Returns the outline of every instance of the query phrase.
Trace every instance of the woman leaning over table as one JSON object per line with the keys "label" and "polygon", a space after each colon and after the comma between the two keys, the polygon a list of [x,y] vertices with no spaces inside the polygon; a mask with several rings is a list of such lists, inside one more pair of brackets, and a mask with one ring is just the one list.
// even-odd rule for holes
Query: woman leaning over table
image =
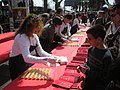
{"label": "woman leaning over table", "polygon": [[[50,62],[49,62],[51,59],[51,62],[57,62],[57,59],[54,57],[58,57],[57,56],[50,54],[44,51],[41,46],[38,38],[37,34],[42,31],[43,23],[41,19],[41,18],[34,14],[31,14],[27,16],[21,24],[17,31],[15,35],[14,44],[13,43],[11,54],[10,52],[9,66],[11,79],[14,80],[16,78],[32,65],[32,64],[37,63],[42,63],[48,65],[50,65]],[[35,50],[37,54],[37,56],[31,54],[31,53],[34,49]]]}

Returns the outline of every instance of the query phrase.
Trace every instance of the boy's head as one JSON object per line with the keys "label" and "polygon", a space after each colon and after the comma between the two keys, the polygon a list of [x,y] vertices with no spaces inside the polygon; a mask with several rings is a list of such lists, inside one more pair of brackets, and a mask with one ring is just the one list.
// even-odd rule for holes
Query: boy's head
{"label": "boy's head", "polygon": [[81,17],[80,18],[83,16],[79,13],[77,13],[76,15],[76,19],[77,18]]}
{"label": "boy's head", "polygon": [[66,23],[70,23],[71,22],[73,17],[72,14],[66,14],[64,17],[65,24]]}
{"label": "boy's head", "polygon": [[62,23],[62,20],[58,17],[54,17],[56,18],[53,18],[52,22],[55,26],[59,25],[59,27]]}
{"label": "boy's head", "polygon": [[92,46],[95,46],[99,44],[102,44],[104,40],[106,33],[104,26],[100,25],[96,25],[88,29],[86,33],[87,33],[87,35],[89,42]]}

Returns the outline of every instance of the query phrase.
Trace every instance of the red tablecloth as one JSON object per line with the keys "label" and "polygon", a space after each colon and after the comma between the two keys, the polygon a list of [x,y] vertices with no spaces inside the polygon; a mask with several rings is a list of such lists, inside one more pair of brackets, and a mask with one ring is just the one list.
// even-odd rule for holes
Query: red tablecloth
{"label": "red tablecloth", "polygon": [[0,34],[0,43],[13,39],[14,39],[14,36],[15,32],[8,32],[6,33]]}
{"label": "red tablecloth", "polygon": [[[21,76],[16,79],[13,81],[2,90],[16,90],[14,89],[19,90],[52,90],[56,89],[52,86],[52,84],[54,81],[55,80],[59,79],[60,76],[63,75],[64,71],[66,67],[66,65],[62,65],[64,66],[54,67],[48,67],[50,68],[52,69],[53,73],[52,72],[51,77],[54,79],[49,81],[50,80],[26,80],[21,78]],[[64,56],[66,56],[68,58],[69,62],[71,61],[76,54],[78,49],[80,46],[76,47],[66,46],[58,46],[58,47],[54,49],[51,53],[55,55]],[[43,68],[41,67],[46,67],[48,66],[46,66],[42,64],[35,64],[31,67]],[[85,42],[85,38],[87,37],[83,36],[81,37],[80,38],[80,45]]]}
{"label": "red tablecloth", "polygon": [[14,40],[10,40],[2,43],[0,43],[0,63],[4,62],[5,60],[9,58],[9,54],[12,48],[12,47]]}

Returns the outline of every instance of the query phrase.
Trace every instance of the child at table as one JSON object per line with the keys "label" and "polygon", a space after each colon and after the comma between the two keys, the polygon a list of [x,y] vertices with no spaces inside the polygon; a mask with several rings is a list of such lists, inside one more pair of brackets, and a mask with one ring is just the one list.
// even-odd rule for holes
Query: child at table
{"label": "child at table", "polygon": [[84,66],[80,66],[79,69],[79,70],[86,74],[86,77],[84,85],[84,90],[105,90],[105,88],[107,85],[109,81],[107,78],[107,74],[108,68],[111,63],[113,60],[112,56],[110,52],[104,45],[104,38],[106,34],[105,29],[102,25],[98,25],[94,26],[89,29],[88,29],[86,33],[87,33],[88,41],[92,47],[91,46],[88,50],[88,59],[85,65],[84,63]]}
{"label": "child at table", "polygon": [[[42,31],[43,23],[40,17],[37,16],[39,15],[31,14],[27,16],[21,24],[19,28],[18,29],[18,30],[15,35],[14,44],[13,42],[12,50],[10,54],[9,65],[10,75],[12,80],[14,80],[16,78],[31,66],[32,64],[37,63],[42,63],[49,66],[51,65],[51,62],[55,63],[59,61],[58,56],[53,55],[48,53],[43,50],[40,44],[39,39],[37,35],[38,33]],[[31,52],[35,50],[36,51],[38,56],[32,55],[32,53]]]}

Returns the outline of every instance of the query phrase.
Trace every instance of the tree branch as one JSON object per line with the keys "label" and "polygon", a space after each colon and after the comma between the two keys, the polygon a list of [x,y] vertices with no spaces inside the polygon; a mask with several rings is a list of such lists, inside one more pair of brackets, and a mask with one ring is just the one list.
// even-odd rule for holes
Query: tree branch
{"label": "tree branch", "polygon": [[60,3],[64,0],[60,0],[59,3]]}

